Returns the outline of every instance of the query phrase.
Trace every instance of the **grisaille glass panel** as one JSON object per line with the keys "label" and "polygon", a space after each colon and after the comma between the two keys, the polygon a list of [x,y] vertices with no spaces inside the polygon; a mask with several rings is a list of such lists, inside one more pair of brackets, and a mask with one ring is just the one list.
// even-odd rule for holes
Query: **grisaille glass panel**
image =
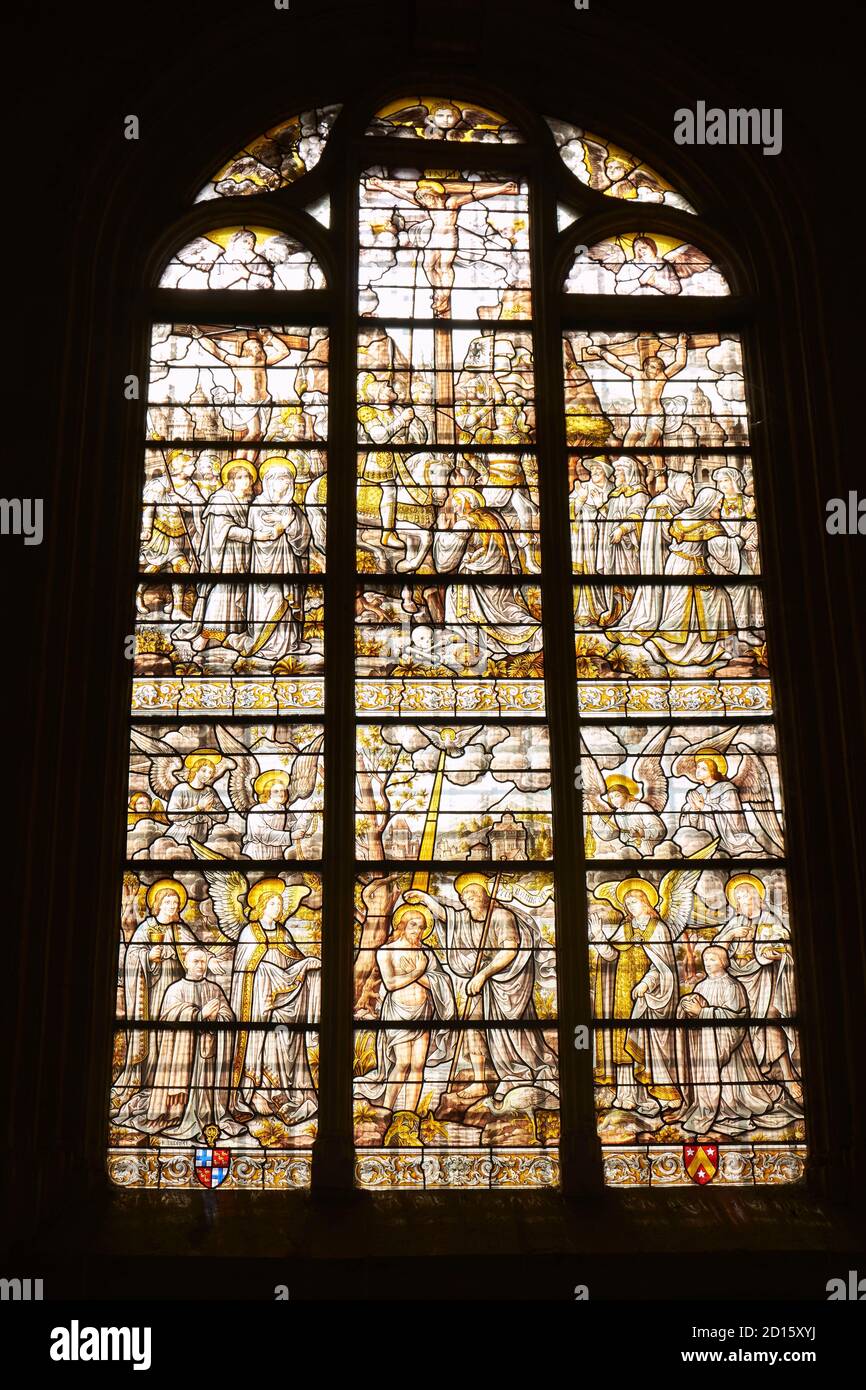
{"label": "grisaille glass panel", "polygon": [[464,444],[523,445],[533,442],[535,423],[533,355],[531,333],[505,328],[410,328],[393,325],[361,331],[358,350],[358,441],[377,446],[385,468],[389,444]]}
{"label": "grisaille glass panel", "polygon": [[[362,573],[537,574],[540,569],[539,507],[536,456],[524,452],[501,450],[490,452],[412,450],[404,448],[389,451],[387,470],[394,478],[382,478],[385,468],[378,450],[358,454],[357,513],[357,570]],[[388,526],[390,495],[383,490],[383,482],[394,487],[394,527]]]}
{"label": "grisaille glass panel", "polygon": [[465,142],[514,143],[522,141],[521,133],[504,117],[489,108],[457,98],[433,96],[409,96],[394,100],[381,108],[369,122],[366,133],[371,136],[425,139]]}
{"label": "grisaille glass panel", "polygon": [[323,273],[309,250],[287,234],[272,228],[253,226],[233,226],[203,233],[180,248],[165,268],[159,283],[161,288],[232,290],[305,290],[322,288],[325,282]]}
{"label": "grisaille glass panel", "polygon": [[219,1134],[234,1187],[286,1187],[309,1183],[309,1165],[291,1163],[295,1150],[309,1150],[316,1135],[318,1040],[310,1025],[318,1023],[321,882],[318,875],[297,872],[225,871],[211,866],[212,860],[197,871],[146,869],[125,874],[118,979],[118,1020],[112,1077],[109,1169],[115,1182],[132,1186],[195,1187],[200,1181],[192,1163],[200,1145]]}
{"label": "grisaille glass panel", "polygon": [[574,603],[578,676],[585,679],[621,675],[636,681],[660,676],[698,678],[719,676],[749,680],[764,679],[768,674],[761,591],[754,586],[738,584],[705,584],[698,570],[693,582],[657,583],[582,584],[575,587]]}
{"label": "grisaille glass panel", "polygon": [[647,165],[603,136],[589,132],[561,119],[546,117],[547,123],[551,130],[560,156],[567,167],[582,183],[608,197],[661,204],[694,214],[695,209],[658,174]]}
{"label": "grisaille glass panel", "polygon": [[[756,1020],[789,1019],[797,1015],[786,876],[782,870],[705,867],[699,856],[670,868],[590,869],[587,886],[593,1017],[602,1020],[630,1019],[633,1003],[627,979],[644,973],[653,953],[660,954],[670,972],[678,1000],[698,991],[706,970],[702,958],[711,945],[727,957],[725,967],[738,985],[735,1011]],[[771,1022],[753,1031],[761,1057],[784,1045],[784,1028]]]}
{"label": "grisaille glass panel", "polygon": [[129,799],[127,817],[127,854],[129,859],[177,859],[204,852],[214,858],[262,860],[313,859],[321,857],[323,790],[323,726],[298,724],[223,725],[197,721],[186,725],[134,725],[130,732]]}
{"label": "grisaille glass panel", "polygon": [[[356,1179],[361,1186],[549,1186],[558,1182],[557,1144],[559,1131],[556,1032],[541,1024],[556,1017],[553,881],[550,871],[496,871],[492,868],[455,873],[368,873],[358,879],[356,901],[354,1115],[357,1152]],[[477,971],[485,943],[490,950],[519,948],[509,972],[490,974],[482,984]],[[449,1020],[465,1026],[448,1029]]]}
{"label": "grisaille glass panel", "polygon": [[469,725],[366,724],[358,725],[356,756],[356,852],[359,859],[547,859],[552,853],[550,750],[546,727],[528,724],[509,727],[498,723]]}
{"label": "grisaille glass panel", "polygon": [[506,180],[489,173],[449,171],[401,170],[396,175],[377,168],[366,171],[361,180],[359,215],[359,311],[364,317],[445,317],[491,319],[528,318],[531,312],[530,289],[528,185],[523,181]]}
{"label": "grisaille glass panel", "polygon": [[651,295],[675,296],[726,295],[730,292],[724,276],[711,257],[692,244],[682,242],[679,238],[655,233],[634,232],[617,234],[586,248],[580,247],[567,272],[564,288],[568,293],[584,294]]}
{"label": "grisaille glass panel", "polygon": [[195,202],[216,198],[261,195],[288,186],[313,168],[321,158],[331,129],[341,109],[341,105],[331,105],[305,111],[292,117],[255,138],[222,167],[196,196]]}
{"label": "grisaille glass panel", "polygon": [[573,571],[577,574],[661,575],[683,569],[682,561],[689,553],[710,573],[742,576],[761,572],[751,459],[743,454],[652,453],[641,457],[600,453],[569,455],[570,510]]}
{"label": "grisaille glass panel", "polygon": [[266,440],[322,442],[327,436],[328,338],[326,328],[219,325],[154,324],[151,349],[147,431],[150,440],[221,440],[250,448]]}
{"label": "grisaille glass panel", "polygon": [[142,572],[183,574],[194,571],[258,573],[292,573],[321,572],[324,568],[326,525],[326,455],[323,449],[293,447],[279,453],[274,447],[244,451],[243,457],[226,448],[181,448],[165,446],[146,450],[139,563]]}
{"label": "grisaille glass panel", "polygon": [[773,726],[752,723],[736,725],[668,724],[661,726],[642,722],[625,725],[588,725],[582,730],[581,755],[585,845],[588,858],[730,858],[779,857],[784,851],[781,792]]}
{"label": "grisaille glass panel", "polygon": [[712,333],[592,332],[568,331],[563,338],[567,441],[573,448],[629,446],[682,448],[740,446],[748,444],[748,425],[740,344],[736,335]]}
{"label": "grisaille glass panel", "polygon": [[140,584],[136,593],[135,676],[173,674],[182,676],[260,674],[308,676],[323,670],[323,591],[319,584],[293,584],[289,579],[266,583],[233,583],[224,579],[177,584],[157,576]]}

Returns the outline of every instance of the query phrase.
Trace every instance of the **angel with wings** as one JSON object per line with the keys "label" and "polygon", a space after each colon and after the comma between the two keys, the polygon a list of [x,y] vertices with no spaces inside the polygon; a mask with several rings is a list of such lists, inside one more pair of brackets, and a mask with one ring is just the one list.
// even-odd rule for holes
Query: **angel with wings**
{"label": "angel with wings", "polygon": [[[264,878],[250,886],[245,876],[237,870],[226,873],[204,869],[216,913],[224,933],[237,942],[232,977],[231,1006],[239,1026],[232,1065],[229,1111],[243,1124],[260,1117],[275,1116],[289,1128],[307,1120],[316,1113],[317,1101],[302,1025],[315,1025],[320,1013],[320,959],[302,952],[285,922],[294,916],[312,888],[304,883],[288,885],[280,878]],[[249,1028],[250,1024],[295,1025],[291,1027]]]}
{"label": "angel with wings", "polygon": [[517,136],[517,131],[490,112],[483,109],[446,100],[431,100],[400,108],[388,114],[374,117],[370,125],[370,133],[391,136],[458,141],[512,142]]}
{"label": "angel with wings", "polygon": [[784,852],[783,828],[776,810],[773,786],[763,758],[754,748],[741,741],[742,730],[737,727],[707,741],[703,740],[684,749],[673,763],[672,772],[675,777],[684,777],[696,785],[686,796],[687,810],[680,815],[681,826],[693,827],[717,838],[724,854],[734,857],[780,855]]}
{"label": "angel with wings", "polygon": [[[614,1088],[612,1107],[656,1119],[664,1110],[682,1104],[677,1084],[675,1029],[646,1022],[674,1018],[681,994],[674,945],[693,922],[705,923],[713,914],[696,896],[696,887],[703,865],[672,870],[663,877],[659,887],[640,877],[602,882],[593,894],[608,910],[589,913],[590,943],[594,953],[593,978],[593,1011],[596,1018],[622,1020],[622,1027],[596,1030],[595,1084]],[[704,860],[715,850],[715,841],[691,857]]]}
{"label": "angel with wings", "polygon": [[[315,790],[323,737],[320,733],[300,750],[285,742],[260,740],[254,753],[225,727],[216,726],[217,743],[230,766],[227,787],[233,809],[245,820],[245,836],[242,847],[242,854],[254,860],[296,859],[302,856],[302,839],[314,829],[315,810],[293,812],[287,808],[309,799]],[[280,753],[285,763],[288,751],[294,754],[286,766],[263,771],[257,754]]]}
{"label": "angel with wings", "polygon": [[[606,293],[613,292],[619,295],[679,295],[683,290],[684,282],[695,275],[712,269],[711,258],[694,246],[681,244],[660,256],[657,241],[648,236],[640,235],[633,238],[630,257],[620,237],[611,237],[594,245],[576,260],[566,285],[566,291]],[[585,282],[593,277],[599,283],[591,285]]]}
{"label": "angel with wings", "polygon": [[146,754],[146,775],[154,804],[165,803],[165,812],[153,820],[160,832],[180,845],[187,845],[192,838],[205,843],[215,826],[228,820],[228,812],[214,786],[215,781],[234,765],[216,749],[200,748],[185,755],[169,742],[134,728],[130,732],[134,772],[136,754]]}
{"label": "angel with wings", "polygon": [[610,753],[593,755],[584,742],[582,758],[583,794],[589,829],[604,842],[605,856],[651,858],[667,836],[667,828],[660,814],[668,802],[668,779],[662,767],[662,755],[668,736],[668,729],[652,731],[635,758],[632,777],[619,770],[605,774],[600,763],[619,767],[625,759],[625,751],[613,732],[604,730],[592,731],[596,739],[615,745]]}

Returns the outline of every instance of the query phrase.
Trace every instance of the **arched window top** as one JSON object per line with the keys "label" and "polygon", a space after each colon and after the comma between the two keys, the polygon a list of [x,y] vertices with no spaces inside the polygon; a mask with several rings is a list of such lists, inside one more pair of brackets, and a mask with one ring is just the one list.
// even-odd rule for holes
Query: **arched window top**
{"label": "arched window top", "polygon": [[341,109],[340,104],[311,109],[293,116],[251,141],[220,169],[196,196],[195,202],[221,197],[248,196],[272,192],[291,184],[308,172],[319,162],[332,127]]}
{"label": "arched window top", "polygon": [[730,293],[727,280],[709,255],[692,244],[682,242],[680,238],[656,233],[633,232],[616,234],[587,247],[579,246],[567,272],[564,287],[568,293],[582,294],[724,296]]}
{"label": "arched window top", "polygon": [[270,227],[232,226],[209,231],[194,238],[176,251],[164,269],[159,282],[160,288],[180,289],[259,290],[305,290],[322,288],[325,283],[324,273],[310,251],[294,238],[282,231]]}
{"label": "arched window top", "polygon": [[496,143],[522,143],[524,137],[504,116],[486,107],[459,98],[432,96],[404,96],[391,102],[376,112],[365,132],[372,136],[393,136],[437,140]]}
{"label": "arched window top", "polygon": [[568,168],[583,184],[607,196],[660,204],[694,214],[696,210],[655,171],[636,157],[603,137],[556,118],[546,117],[561,157]]}

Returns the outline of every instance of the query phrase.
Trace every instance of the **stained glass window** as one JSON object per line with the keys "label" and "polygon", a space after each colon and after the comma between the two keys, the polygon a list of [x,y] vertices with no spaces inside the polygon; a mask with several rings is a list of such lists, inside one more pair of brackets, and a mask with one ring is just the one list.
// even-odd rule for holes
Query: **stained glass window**
{"label": "stained glass window", "polygon": [[[141,446],[141,525],[132,598],[135,655],[131,699],[109,1152],[111,1178],[125,1187],[285,1189],[313,1182],[322,1135],[354,1154],[340,1181],[368,1189],[525,1189],[588,1185],[772,1184],[799,1180],[806,1160],[795,975],[785,864],[785,797],[774,723],[759,536],[760,455],[750,433],[750,368],[736,283],[717,231],[701,235],[691,202],[642,160],[565,120],[537,118],[532,131],[488,104],[452,95],[403,95],[359,119],[320,104],[251,139],[201,190],[153,289]],[[262,194],[248,225],[224,199]],[[582,219],[601,212],[605,231],[580,243]],[[572,1140],[596,1126],[595,1160]]]}

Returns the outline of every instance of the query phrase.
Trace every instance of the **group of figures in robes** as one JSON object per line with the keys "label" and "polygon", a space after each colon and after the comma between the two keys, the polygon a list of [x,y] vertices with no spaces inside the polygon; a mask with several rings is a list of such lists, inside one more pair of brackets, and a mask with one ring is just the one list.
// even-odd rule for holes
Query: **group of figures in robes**
{"label": "group of figures in robes", "polygon": [[[652,494],[641,463],[634,457],[588,459],[589,479],[576,481],[570,495],[573,572],[600,580],[578,586],[575,615],[577,627],[601,630],[619,653],[639,647],[653,665],[672,672],[711,669],[762,644],[762,634],[755,628],[761,616],[747,578],[759,571],[754,504],[741,469],[723,465],[712,472],[712,484],[695,489],[691,472],[669,469],[661,489]],[[694,578],[694,584],[632,584],[631,576]],[[732,585],[706,583],[706,576],[732,579]],[[600,578],[615,575],[617,583],[604,584]]]}
{"label": "group of figures in robes", "polygon": [[463,1120],[476,1104],[489,1098],[494,1109],[508,1106],[507,1096],[520,1091],[522,1107],[556,1109],[558,1092],[556,1055],[542,1029],[530,1025],[536,1020],[535,989],[554,987],[554,955],[530,907],[520,901],[519,888],[506,895],[489,875],[470,871],[457,876],[447,897],[411,887],[384,904],[377,896],[388,891],[387,881],[373,881],[366,892],[367,924],[356,959],[356,1009],[359,1016],[374,1017],[389,1026],[377,1030],[375,1062],[355,1080],[355,1099],[410,1119],[409,1134],[418,1135],[423,1097],[428,1091],[438,1098],[438,1117]]}
{"label": "group of figures in robes", "polygon": [[284,1144],[308,1144],[318,1102],[307,1044],[320,1014],[320,959],[301,951],[287,924],[311,889],[305,884],[288,885],[280,878],[263,878],[250,887],[242,874],[205,871],[219,926],[217,947],[203,945],[182,915],[188,892],[177,879],[162,879],[151,885],[146,896],[148,913],[123,948],[122,981],[125,1021],[122,1062],[112,1085],[112,1124],[116,1129],[154,1137],[160,1143],[175,1145],[202,1143],[208,1126],[216,1126],[220,1135],[255,1145],[257,1131],[264,1122],[282,1125]]}
{"label": "group of figures in robes", "polygon": [[[145,503],[168,500],[180,513],[183,536],[176,544],[188,570],[225,577],[218,580],[203,580],[195,586],[195,604],[190,616],[182,605],[188,585],[174,583],[172,618],[177,621],[170,634],[173,645],[187,644],[191,663],[212,644],[236,653],[235,669],[253,671],[273,671],[288,656],[311,649],[303,639],[304,587],[280,577],[309,571],[312,529],[304,509],[294,501],[296,466],[287,456],[270,456],[258,467],[246,457],[231,459],[221,468],[221,485],[196,505],[188,483],[183,495],[173,489],[170,498],[150,499],[145,487]],[[162,540],[144,539],[143,557],[154,571],[165,567]],[[261,582],[232,582],[231,576],[263,576]],[[163,486],[158,479],[151,486]]]}
{"label": "group of figures in robes", "polygon": [[695,894],[701,868],[670,871],[658,885],[639,877],[601,883],[594,893],[601,906],[590,914],[594,1017],[615,1025],[596,1029],[595,1076],[602,1134],[624,1124],[626,1132],[667,1130],[710,1139],[792,1128],[803,1117],[798,1038],[791,1021],[796,1011],[789,928],[766,901],[766,883],[754,873],[740,873],[730,876],[724,890],[729,910],[721,921],[693,930],[691,924],[714,917]]}

